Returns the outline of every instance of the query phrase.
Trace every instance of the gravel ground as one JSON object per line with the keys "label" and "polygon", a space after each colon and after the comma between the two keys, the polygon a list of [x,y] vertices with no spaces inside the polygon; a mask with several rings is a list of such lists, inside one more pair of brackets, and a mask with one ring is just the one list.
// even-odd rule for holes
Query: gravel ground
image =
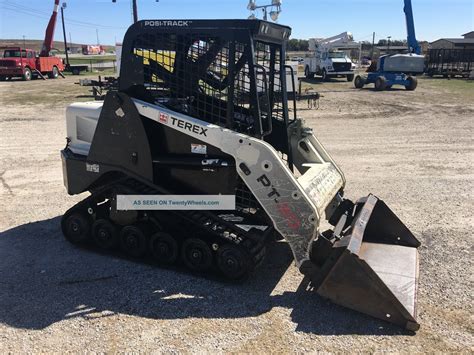
{"label": "gravel ground", "polygon": [[418,304],[421,329],[414,335],[383,322],[334,305],[306,291],[301,276],[294,266],[288,245],[281,242],[271,245],[265,265],[249,280],[242,285],[232,285],[172,270],[161,269],[77,248],[67,243],[61,235],[59,224],[61,213],[85,196],[68,196],[63,186],[59,151],[65,144],[64,110],[67,103],[83,98],[86,89],[73,84],[74,78],[59,80],[0,83],[0,290],[0,352],[103,351],[235,352],[380,351],[424,352],[431,351],[473,352],[472,299],[473,167],[474,85],[454,80],[421,80],[416,92],[356,90],[347,82],[311,83],[323,96],[320,110],[308,110],[305,103],[300,103],[300,112],[340,165],[348,181],[346,195],[354,199],[371,192],[384,199],[422,242]]}

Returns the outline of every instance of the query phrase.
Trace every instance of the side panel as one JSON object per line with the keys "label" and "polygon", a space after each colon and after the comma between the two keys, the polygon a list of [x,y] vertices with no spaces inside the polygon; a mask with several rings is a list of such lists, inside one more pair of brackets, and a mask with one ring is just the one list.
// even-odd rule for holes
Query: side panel
{"label": "side panel", "polygon": [[97,126],[88,156],[88,162],[98,164],[100,169],[101,162],[120,167],[133,172],[147,180],[153,181],[153,176],[152,159],[147,136],[138,112],[132,100],[126,95],[113,92],[109,92],[106,97]]}

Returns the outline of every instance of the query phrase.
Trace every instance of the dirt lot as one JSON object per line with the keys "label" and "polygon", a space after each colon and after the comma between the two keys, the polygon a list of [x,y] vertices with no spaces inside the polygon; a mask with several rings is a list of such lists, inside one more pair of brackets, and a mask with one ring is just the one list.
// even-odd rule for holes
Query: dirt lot
{"label": "dirt lot", "polygon": [[473,331],[472,274],[474,163],[474,84],[456,80],[421,80],[416,92],[357,90],[348,82],[314,83],[308,84],[323,94],[320,110],[308,110],[305,103],[300,103],[300,112],[340,165],[348,180],[346,196],[357,198],[371,192],[383,198],[422,242],[418,307],[421,329],[414,335],[380,321],[331,304],[299,288],[302,277],[293,265],[289,248],[283,243],[274,244],[262,269],[244,285],[230,285],[171,270],[160,269],[75,248],[63,240],[59,227],[60,215],[84,196],[68,196],[63,186],[59,150],[65,146],[65,106],[86,93],[86,89],[73,84],[74,79],[0,83],[0,352],[103,351],[157,350],[175,352],[209,352],[404,351],[473,351]]}

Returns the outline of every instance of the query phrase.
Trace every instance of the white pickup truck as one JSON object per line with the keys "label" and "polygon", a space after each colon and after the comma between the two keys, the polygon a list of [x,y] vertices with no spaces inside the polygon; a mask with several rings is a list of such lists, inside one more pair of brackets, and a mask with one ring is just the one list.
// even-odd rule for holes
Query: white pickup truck
{"label": "white pickup truck", "polygon": [[355,65],[344,50],[359,48],[359,44],[353,41],[352,33],[345,32],[336,36],[324,39],[309,39],[309,45],[310,55],[304,59],[305,74],[306,78],[312,78],[317,74],[325,81],[332,77],[346,77],[348,81],[352,81],[354,78]]}

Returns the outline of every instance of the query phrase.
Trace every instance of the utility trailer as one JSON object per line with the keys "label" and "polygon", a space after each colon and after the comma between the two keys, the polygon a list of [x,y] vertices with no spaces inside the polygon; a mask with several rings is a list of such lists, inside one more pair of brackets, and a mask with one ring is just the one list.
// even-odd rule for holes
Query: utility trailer
{"label": "utility trailer", "polygon": [[[64,183],[69,194],[77,194],[89,191],[90,195],[66,211],[61,221],[62,230],[67,240],[79,245],[93,244],[101,250],[119,249],[126,255],[168,265],[181,263],[195,273],[214,273],[231,280],[245,279],[263,262],[267,243],[271,243],[275,236],[283,237],[291,249],[296,265],[317,293],[337,303],[412,330],[418,330],[416,303],[418,276],[418,240],[381,199],[370,194],[353,202],[344,197],[345,178],[339,167],[294,110],[290,116],[289,106],[296,108],[295,99],[289,100],[287,94],[285,51],[291,28],[260,20],[143,20],[129,27],[124,39],[118,90],[109,91],[103,102],[73,103],[66,111],[67,145],[61,152]],[[182,210],[171,205],[154,203],[171,197],[184,199],[226,198],[232,206],[210,208],[208,204]],[[156,58],[158,54],[167,58],[144,61],[145,57]],[[322,226],[326,219],[333,227],[325,230]]]}
{"label": "utility trailer", "polygon": [[64,72],[65,71],[70,73],[73,75],[79,75],[83,72],[88,72],[89,70],[89,66],[87,65],[76,65],[66,64]]}
{"label": "utility trailer", "polygon": [[474,69],[474,49],[430,49],[427,54],[426,73],[431,77],[440,75],[446,78],[460,76],[464,78],[468,78]]}

